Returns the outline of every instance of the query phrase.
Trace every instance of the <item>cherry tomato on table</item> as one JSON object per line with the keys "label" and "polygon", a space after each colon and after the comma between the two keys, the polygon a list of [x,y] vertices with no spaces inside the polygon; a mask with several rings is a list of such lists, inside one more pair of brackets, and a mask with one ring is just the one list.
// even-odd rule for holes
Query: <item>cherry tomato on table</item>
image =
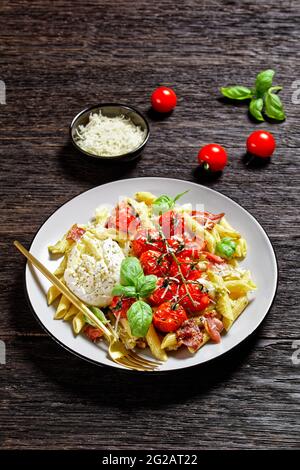
{"label": "cherry tomato on table", "polygon": [[154,91],[151,96],[151,104],[154,110],[160,113],[167,113],[173,110],[175,107],[177,103],[177,97],[174,91],[170,88],[163,86],[161,86],[154,90]]}
{"label": "cherry tomato on table", "polygon": [[165,256],[158,252],[153,250],[148,250],[141,255],[140,260],[143,270],[145,275],[149,275],[152,274],[157,276],[162,277],[167,275],[169,270],[170,264],[168,260]]}
{"label": "cherry tomato on table", "polygon": [[121,318],[126,318],[127,316],[127,311],[136,300],[135,298],[126,298],[118,296],[114,296],[111,303],[109,307],[116,317],[117,317],[119,314]]}
{"label": "cherry tomato on table", "polygon": [[149,298],[150,305],[157,306],[164,302],[173,300],[175,297],[178,289],[179,283],[173,280],[171,280],[167,278],[159,278],[157,282],[157,286]]}
{"label": "cherry tomato on table", "polygon": [[208,169],[213,172],[222,171],[226,165],[228,160],[227,158],[227,154],[224,148],[218,144],[212,143],[214,144],[208,144],[201,148],[198,154],[198,159],[199,163],[203,165],[205,169]]}
{"label": "cherry tomato on table", "polygon": [[[200,286],[196,284],[187,284],[181,286],[179,291],[180,303],[184,308],[192,313],[196,313],[197,312],[205,309],[210,303],[210,299],[208,295],[203,293]],[[190,297],[187,293],[187,289],[190,295]]]}
{"label": "cherry tomato on table", "polygon": [[186,313],[184,309],[181,305],[175,305],[170,302],[165,302],[159,306],[154,314],[153,319],[154,326],[159,330],[166,333],[176,331],[187,318]]}
{"label": "cherry tomato on table", "polygon": [[272,134],[266,131],[262,130],[258,130],[250,134],[247,140],[247,151],[253,155],[262,158],[269,158],[273,154],[276,147],[276,143],[274,138]]}

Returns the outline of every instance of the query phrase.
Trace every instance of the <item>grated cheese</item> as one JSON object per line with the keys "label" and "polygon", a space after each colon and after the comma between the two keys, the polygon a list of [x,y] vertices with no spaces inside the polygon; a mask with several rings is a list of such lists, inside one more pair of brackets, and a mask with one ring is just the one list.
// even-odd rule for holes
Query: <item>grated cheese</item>
{"label": "grated cheese", "polygon": [[75,140],[78,146],[87,152],[97,156],[105,156],[109,157],[122,155],[132,151],[139,147],[143,142],[146,136],[146,130],[142,130],[140,126],[136,126],[131,120],[123,115],[113,117],[103,116],[100,109],[99,113],[91,113],[89,117],[89,122],[85,125],[80,125],[76,130]]}

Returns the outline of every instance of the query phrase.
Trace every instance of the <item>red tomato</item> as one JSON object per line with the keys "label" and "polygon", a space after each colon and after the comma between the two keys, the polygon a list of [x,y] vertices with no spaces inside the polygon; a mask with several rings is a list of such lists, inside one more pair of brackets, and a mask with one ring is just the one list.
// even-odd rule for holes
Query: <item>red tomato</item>
{"label": "red tomato", "polygon": [[159,217],[159,224],[161,227],[164,234],[167,239],[174,236],[181,237],[183,237],[184,233],[184,218],[179,214],[171,210],[171,211],[166,212]]}
{"label": "red tomato", "polygon": [[174,281],[167,278],[159,278],[157,282],[157,286],[155,290],[151,295],[149,298],[149,302],[154,306],[158,306],[164,302],[173,300],[176,295],[178,289],[179,283]]}
{"label": "red tomato", "polygon": [[258,157],[262,158],[266,158],[271,157],[276,147],[276,143],[274,138],[272,134],[266,131],[262,130],[258,130],[250,134],[247,140],[247,151],[252,154]]}
{"label": "red tomato", "polygon": [[[180,303],[185,309],[193,313],[195,313],[205,309],[210,303],[210,299],[207,294],[203,294],[199,285],[195,284],[188,284],[181,286],[179,291]],[[187,289],[193,301],[193,303],[190,298],[187,294]]]}
{"label": "red tomato", "polygon": [[156,328],[161,331],[166,333],[176,331],[187,318],[186,312],[182,306],[177,304],[175,307],[171,302],[165,302],[159,306],[154,314],[153,319],[153,323]]}
{"label": "red tomato", "polygon": [[87,337],[92,341],[96,341],[101,337],[103,336],[103,332],[100,330],[90,325],[88,325],[84,328],[84,332]]}
{"label": "red tomato", "polygon": [[113,313],[117,317],[119,314],[121,318],[126,318],[128,309],[132,306],[131,305],[137,300],[134,298],[126,298],[118,296],[114,296],[110,305],[110,309]]}
{"label": "red tomato", "polygon": [[66,237],[67,240],[75,241],[75,242],[79,240],[86,231],[85,229],[80,227],[76,224],[74,224],[69,231]]}
{"label": "red tomato", "polygon": [[171,238],[167,239],[167,244],[170,250],[171,250],[176,253],[176,252],[180,252],[184,247],[185,244],[184,243],[183,239],[177,237],[175,238]]}
{"label": "red tomato", "polygon": [[200,258],[201,252],[198,248],[192,248],[186,247],[188,248],[184,248],[179,254],[179,256],[184,257],[189,257],[190,259],[197,260]]}
{"label": "red tomato", "polygon": [[199,269],[194,269],[193,271],[192,269],[187,278],[188,281],[194,281],[200,278],[201,278],[202,274],[202,271],[198,270]]}
{"label": "red tomato", "polygon": [[138,216],[132,206],[123,201],[115,208],[114,212],[109,219],[107,223],[107,228],[114,228],[119,231],[127,233],[134,233],[140,225],[140,221]]}
{"label": "red tomato", "polygon": [[164,242],[159,236],[158,232],[151,230],[142,229],[138,230],[132,243],[132,249],[135,256],[140,257],[142,253],[148,250],[160,251],[161,253],[164,249]]}
{"label": "red tomato", "polygon": [[170,264],[166,257],[160,253],[156,251],[152,250],[148,250],[141,255],[140,260],[144,273],[147,275],[153,274],[159,277],[167,276],[169,270]]}
{"label": "red tomato", "polygon": [[198,159],[199,163],[204,165],[205,167],[213,172],[222,171],[227,163],[227,154],[224,148],[218,144],[208,144],[201,148],[198,154]]}
{"label": "red tomato", "polygon": [[[186,256],[181,254],[176,256],[178,262],[179,262],[182,275],[183,275],[185,279],[189,274],[194,265],[194,263],[192,259],[188,256]],[[175,277],[181,280],[181,276],[179,271],[178,264],[173,260],[170,268],[169,275],[171,277]]]}
{"label": "red tomato", "polygon": [[151,97],[151,104],[154,110],[160,113],[167,113],[173,110],[175,107],[177,103],[177,98],[175,92],[170,88],[163,86],[161,86],[154,90]]}

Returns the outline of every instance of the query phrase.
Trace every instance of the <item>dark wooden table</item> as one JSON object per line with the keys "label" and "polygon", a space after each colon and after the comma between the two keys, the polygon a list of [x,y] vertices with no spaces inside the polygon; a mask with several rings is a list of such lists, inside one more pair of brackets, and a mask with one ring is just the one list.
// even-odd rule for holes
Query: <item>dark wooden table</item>
{"label": "dark wooden table", "polygon": [[[5,449],[200,449],[295,448],[300,446],[300,365],[292,364],[293,342],[300,338],[297,236],[299,217],[299,105],[292,98],[294,80],[299,79],[299,43],[300,5],[298,1],[179,1],[163,0],[159,2],[120,0],[67,2],[2,0],[0,22],[1,78],[6,84],[6,105],[0,105],[1,153],[1,305],[0,338],[6,344],[6,365],[0,365],[1,383],[1,447]],[[278,257],[280,278],[276,300],[269,314],[257,333],[226,357],[195,371],[156,377],[135,377],[90,365],[66,352],[47,336],[32,316],[24,296],[23,261],[11,244],[15,237],[28,245],[44,219],[68,199],[90,188],[110,181],[138,176],[153,176],[182,178],[212,187],[240,203],[256,217],[269,234]],[[151,90],[160,84],[174,86],[180,102],[172,116],[160,121],[150,117],[151,139],[141,160],[126,166],[100,165],[82,161],[69,145],[68,126],[73,116],[86,105],[108,101],[128,102],[147,114]],[[236,82],[251,85],[257,72],[265,68],[276,69],[276,83],[284,85],[281,95],[286,107],[287,119],[285,123],[257,125],[248,118],[245,106],[226,105],[219,99],[218,86]],[[277,140],[278,148],[271,164],[259,168],[243,162],[245,140],[249,132],[260,127],[272,130]],[[196,157],[199,146],[209,142],[219,142],[228,149],[230,164],[219,179],[202,179],[197,172]]]}

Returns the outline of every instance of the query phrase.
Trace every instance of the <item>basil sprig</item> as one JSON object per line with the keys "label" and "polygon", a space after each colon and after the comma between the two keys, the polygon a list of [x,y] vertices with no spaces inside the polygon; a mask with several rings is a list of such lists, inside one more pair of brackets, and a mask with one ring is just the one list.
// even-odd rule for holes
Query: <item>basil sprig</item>
{"label": "basil sprig", "polygon": [[178,194],[173,198],[167,195],[162,195],[157,198],[152,204],[152,209],[154,214],[159,215],[160,215],[172,209],[174,206],[177,200],[189,191],[185,191],[183,192]]}
{"label": "basil sprig", "polygon": [[249,104],[249,112],[257,121],[264,121],[264,115],[275,120],[282,121],[286,118],[283,105],[277,93],[279,91],[283,88],[279,86],[272,86],[273,79],[275,74],[275,70],[269,69],[261,72],[256,76],[255,85],[253,88],[244,87],[239,85],[230,87],[222,87],[220,90],[223,95],[224,96],[233,100],[251,100]]}
{"label": "basil sprig", "polygon": [[127,312],[127,316],[131,332],[133,336],[144,337],[146,334],[152,321],[152,310],[149,304],[143,301],[142,299],[147,297],[156,289],[157,277],[153,275],[147,275],[145,276],[139,260],[135,257],[128,257],[122,260],[120,278],[121,284],[116,284],[113,289],[112,294],[113,295],[135,298],[138,300],[133,303]]}

